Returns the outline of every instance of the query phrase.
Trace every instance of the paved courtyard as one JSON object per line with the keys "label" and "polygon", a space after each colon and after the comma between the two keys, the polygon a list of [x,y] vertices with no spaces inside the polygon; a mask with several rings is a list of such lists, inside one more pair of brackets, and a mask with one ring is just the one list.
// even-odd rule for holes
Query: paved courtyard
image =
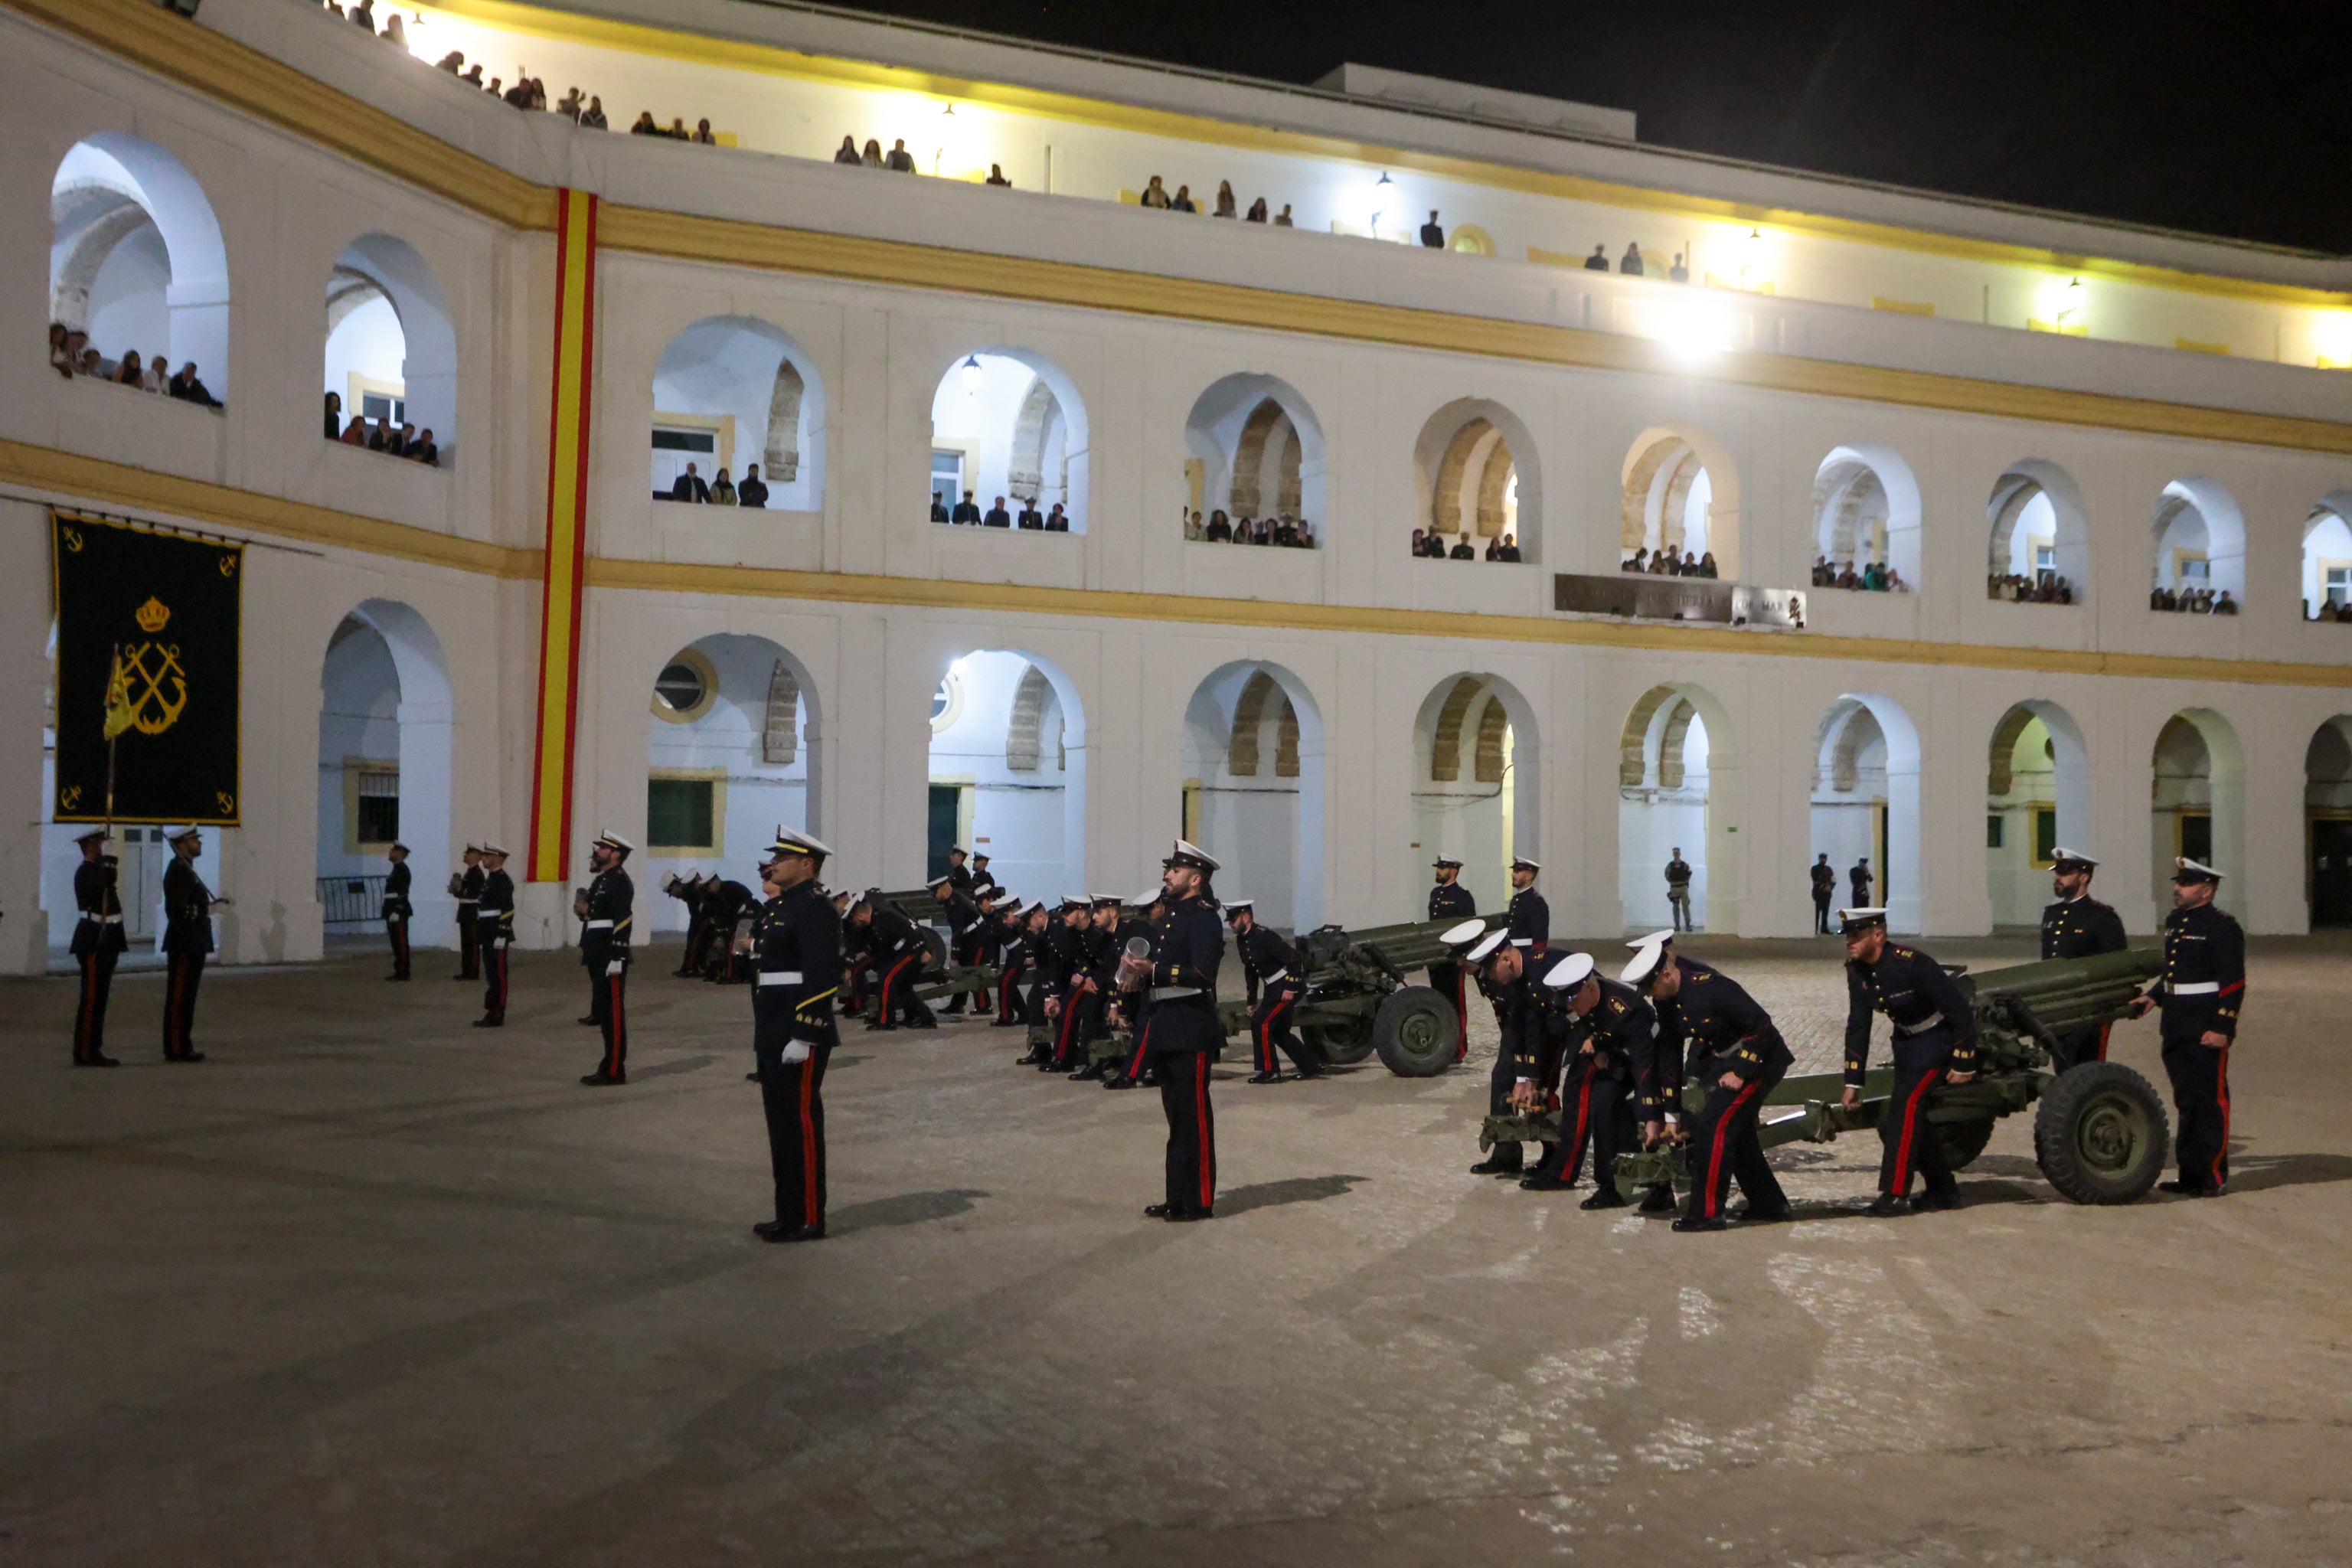
{"label": "paved courtyard", "polygon": [[[195,1068],[157,1064],[158,976],[124,974],[110,1034],[121,1070],[68,1068],[69,979],[0,984],[1,1380],[0,1564],[2352,1564],[2352,1042],[2343,1024],[2351,946],[2323,939],[2258,943],[2234,1074],[2236,1188],[2228,1199],[2084,1210],[2058,1200],[2032,1166],[2024,1118],[2003,1123],[1951,1215],[1869,1221],[1874,1139],[1780,1152],[1800,1224],[1699,1237],[1470,1175],[1485,1068],[1409,1083],[1370,1063],[1328,1083],[1251,1089],[1232,1057],[1219,1073],[1220,1218],[1202,1226],[1149,1224],[1163,1136],[1157,1101],[1013,1068],[1017,1034],[967,1022],[933,1034],[847,1035],[828,1081],[835,1238],[810,1247],[759,1245],[768,1177],[741,991],[671,979],[658,952],[633,978],[631,1087],[592,1092],[581,972],[562,954],[520,958],[512,1028],[486,1035],[446,954],[420,954],[413,985],[381,984],[375,957],[206,977]],[[1832,944],[1692,941],[1775,1008],[1811,1069],[1834,1065],[1843,996]],[[2119,1029],[2116,1056],[2158,1078],[2153,1023]],[[1981,967],[2026,955],[2018,942],[1933,944]]]}

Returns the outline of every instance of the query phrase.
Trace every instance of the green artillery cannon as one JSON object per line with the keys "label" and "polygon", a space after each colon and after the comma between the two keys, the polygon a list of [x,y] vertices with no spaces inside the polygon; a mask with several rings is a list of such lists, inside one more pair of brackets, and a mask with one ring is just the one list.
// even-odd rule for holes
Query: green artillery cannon
{"label": "green artillery cannon", "polygon": [[[1463,921],[1449,919],[1348,931],[1331,925],[1304,933],[1298,940],[1305,984],[1294,1015],[1302,1034],[1329,1062],[1357,1064],[1376,1052],[1391,1072],[1406,1078],[1431,1078],[1451,1067],[1455,1058],[1459,1022],[1452,997],[1426,984],[1414,984],[1407,976],[1454,956],[1440,937]],[[1247,1035],[1250,1010],[1246,1001],[1236,998],[1221,1003],[1220,1015],[1227,1035]]]}
{"label": "green artillery cannon", "polygon": [[[2052,1071],[2058,1036],[2111,1023],[2162,969],[2160,951],[2142,949],[2078,959],[2045,961],[1956,977],[1970,1001],[1976,1026],[1977,1074],[1969,1083],[1941,1088],[1927,1113],[1928,1126],[1952,1170],[1962,1169],[1984,1151],[1996,1120],[2033,1107],[2036,1163],[2052,1185],[2074,1203],[2091,1205],[2126,1204],[2144,1196],[2159,1176],[2170,1142],[2162,1098],[2142,1075],[2116,1062],[2088,1063],[2059,1076]],[[1759,1129],[1765,1149],[1798,1141],[1827,1142],[1842,1133],[1877,1128],[1890,1098],[1892,1070],[1869,1072],[1857,1108],[1843,1107],[1842,1074],[1786,1078],[1767,1098]],[[1689,1185],[1682,1148],[1668,1146],[1619,1157],[1617,1177],[1621,1191],[1636,1192],[1664,1182]],[[1542,1136],[1524,1117],[1488,1126],[1486,1140]],[[1704,1101],[1707,1085],[1685,1086],[1685,1106],[1694,1111]]]}

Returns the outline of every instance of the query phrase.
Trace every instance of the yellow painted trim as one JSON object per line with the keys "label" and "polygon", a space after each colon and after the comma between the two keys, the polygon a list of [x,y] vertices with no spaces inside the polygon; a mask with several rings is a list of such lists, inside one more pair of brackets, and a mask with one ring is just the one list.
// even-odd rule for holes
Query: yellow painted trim
{"label": "yellow painted trim", "polygon": [[2029,319],[2027,325],[2029,331],[2082,338],[2088,338],[2087,323],[2054,323],[2038,319]]}
{"label": "yellow painted trim", "polygon": [[[990,585],[986,607],[994,612],[1387,637],[1464,638],[1694,654],[1756,656],[2260,685],[2352,688],[2352,667],[1790,634],[1580,619],[1480,615],[1376,606],[1288,603],[1005,584]],[[971,611],[974,584],[956,581],[695,564],[599,556],[589,563],[591,589]]]}
{"label": "yellow painted trim", "polygon": [[585,462],[591,402],[593,309],[597,246],[598,202],[586,192],[571,192],[560,206],[559,254],[546,532],[534,762],[532,827],[528,879],[534,882],[566,879],[579,677],[579,618],[585,610],[580,587],[584,580]]}
{"label": "yellow painted trim", "polygon": [[2231,353],[2231,345],[2226,342],[2204,342],[2184,338],[2175,338],[2173,346],[2178,350],[2227,357]]}
{"label": "yellow painted trim", "polygon": [[1936,306],[1931,302],[1919,302],[1874,296],[1872,301],[1872,310],[1924,317],[1933,317],[1936,313]]}
{"label": "yellow painted trim", "polygon": [[1716,221],[1965,260],[2063,270],[2124,283],[2257,301],[2335,308],[2352,303],[2352,294],[2198,272],[1656,189],[1086,98],[1069,94],[811,54],[767,45],[557,11],[505,0],[441,0],[433,9],[517,32],[676,60],[832,84],[922,94],[1045,118],[1200,143],[1407,169],[1487,187],[1610,205],[1681,220]]}
{"label": "yellow painted trim", "polygon": [[542,552],[460,538],[410,525],[286,500],[85,456],[0,438],[0,481],[131,511],[157,513],[283,540],[353,550],[374,555],[509,579],[538,579],[542,573]]}

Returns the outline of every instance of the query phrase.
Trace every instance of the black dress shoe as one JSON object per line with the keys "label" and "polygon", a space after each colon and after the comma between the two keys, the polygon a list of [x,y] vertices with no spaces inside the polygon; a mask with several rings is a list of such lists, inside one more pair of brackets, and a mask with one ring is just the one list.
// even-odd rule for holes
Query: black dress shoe
{"label": "black dress shoe", "polygon": [[1614,1186],[1602,1186],[1581,1203],[1580,1208],[1585,1210],[1601,1210],[1632,1206],[1631,1203],[1618,1192]]}
{"label": "black dress shoe", "polygon": [[1333,1076],[1327,1068],[1319,1068],[1297,1069],[1293,1076],[1303,1080],[1309,1080],[1324,1079]]}
{"label": "black dress shoe", "polygon": [[1942,1212],[1955,1210],[1960,1206],[1957,1191],[1949,1190],[1939,1191],[1929,1189],[1909,1199],[1909,1205],[1913,1213],[1930,1212]]}
{"label": "black dress shoe", "polygon": [[1522,1190],[1542,1192],[1569,1191],[1574,1184],[1555,1174],[1538,1173],[1527,1176],[1517,1184]]}
{"label": "black dress shoe", "polygon": [[746,1080],[755,1082],[760,1081],[760,1074],[756,1069],[746,1074]]}
{"label": "black dress shoe", "polygon": [[206,1060],[205,1053],[194,1051],[190,1051],[173,1055],[167,1055],[163,1059],[169,1063],[198,1063]]}
{"label": "black dress shoe", "polygon": [[1170,1217],[1172,1212],[1176,1212],[1171,1205],[1163,1203],[1146,1205],[1143,1211],[1145,1217],[1161,1219],[1165,1220]]}
{"label": "black dress shoe", "polygon": [[1187,1208],[1165,1216],[1171,1223],[1186,1223],[1209,1220],[1214,1217],[1213,1209],[1202,1208]]}
{"label": "black dress shoe", "polygon": [[1640,1213],[1654,1215],[1671,1212],[1676,1207],[1676,1199],[1670,1184],[1661,1184],[1651,1188],[1640,1205]]}
{"label": "black dress shoe", "polygon": [[1025,1027],[1027,1024],[1024,1020],[1011,1019],[1000,1019],[992,1021],[992,1026],[1003,1028],[1007,1027]]}
{"label": "black dress shoe", "polygon": [[1675,1232],[1725,1231],[1730,1228],[1728,1221],[1722,1216],[1709,1217],[1686,1215],[1673,1221],[1671,1227]]}
{"label": "black dress shoe", "polygon": [[918,1029],[937,1029],[939,1026],[937,1018],[930,1016],[919,1018],[908,1026]]}
{"label": "black dress shoe", "polygon": [[783,1221],[772,1220],[755,1223],[752,1228],[754,1234],[763,1239],[770,1239],[778,1232],[791,1227]]}
{"label": "black dress shoe", "polygon": [[1906,1215],[1910,1212],[1909,1205],[1903,1195],[1892,1194],[1881,1194],[1864,1211],[1867,1215],[1877,1217],[1888,1217]]}
{"label": "black dress shoe", "polygon": [[1789,1222],[1794,1218],[1792,1207],[1785,1204],[1776,1207],[1759,1208],[1750,1203],[1733,1209],[1728,1216],[1731,1220],[1746,1224],[1766,1224]]}
{"label": "black dress shoe", "polygon": [[599,1021],[593,1016],[584,1016],[575,1020],[578,1025],[588,1026],[596,1026]]}
{"label": "black dress shoe", "polygon": [[1278,1071],[1264,1071],[1252,1074],[1246,1081],[1254,1085],[1275,1084],[1286,1081],[1285,1077]]}
{"label": "black dress shoe", "polygon": [[579,1081],[584,1086],[596,1087],[625,1086],[625,1073],[611,1076],[599,1071],[582,1076]]}
{"label": "black dress shoe", "polygon": [[2178,1180],[2168,1180],[2158,1183],[2158,1190],[2186,1197],[2211,1197],[2221,1195],[2221,1188],[2192,1184]]}
{"label": "black dress shoe", "polygon": [[821,1222],[817,1224],[787,1226],[780,1225],[774,1228],[759,1233],[763,1241],[776,1244],[813,1241],[824,1238],[827,1233],[824,1225]]}
{"label": "black dress shoe", "polygon": [[1500,1154],[1493,1154],[1468,1168],[1471,1173],[1486,1175],[1517,1177],[1526,1173],[1522,1160],[1518,1158],[1505,1159]]}
{"label": "black dress shoe", "polygon": [[486,1016],[471,1021],[471,1026],[481,1028],[503,1027],[503,1018]]}
{"label": "black dress shoe", "polygon": [[1107,1071],[1101,1079],[1101,1086],[1107,1090],[1130,1090],[1140,1087],[1139,1080],[1119,1072]]}

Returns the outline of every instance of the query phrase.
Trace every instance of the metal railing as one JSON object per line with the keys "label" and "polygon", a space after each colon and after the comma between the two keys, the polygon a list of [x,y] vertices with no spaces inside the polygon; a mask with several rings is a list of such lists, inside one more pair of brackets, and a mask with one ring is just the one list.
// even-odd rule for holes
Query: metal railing
{"label": "metal railing", "polygon": [[386,876],[378,875],[317,878],[316,897],[322,910],[323,922],[327,927],[361,925],[380,920]]}

